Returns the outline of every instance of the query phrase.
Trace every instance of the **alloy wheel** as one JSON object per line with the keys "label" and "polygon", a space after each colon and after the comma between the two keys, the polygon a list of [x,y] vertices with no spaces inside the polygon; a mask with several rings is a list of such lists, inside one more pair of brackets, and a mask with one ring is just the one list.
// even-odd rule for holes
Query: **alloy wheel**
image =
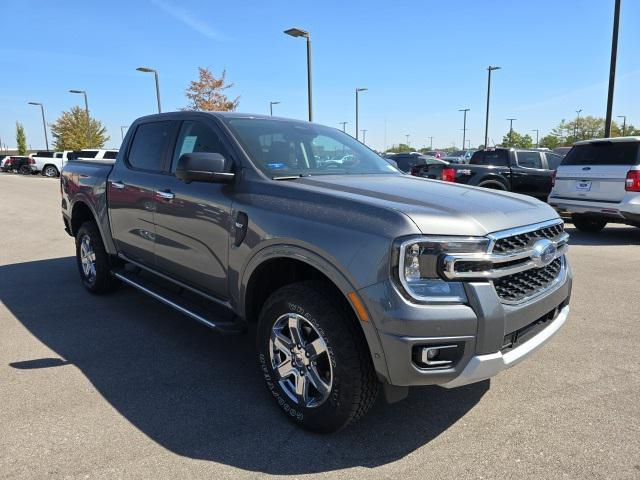
{"label": "alloy wheel", "polygon": [[327,344],[313,324],[303,316],[293,313],[287,313],[277,319],[272,328],[269,349],[271,365],[277,377],[280,386],[291,400],[302,407],[314,408],[319,406],[326,401],[330,394],[333,380],[333,369]]}
{"label": "alloy wheel", "polygon": [[88,282],[93,282],[96,277],[96,256],[92,246],[90,237],[86,234],[82,236],[80,244],[80,257],[83,274]]}

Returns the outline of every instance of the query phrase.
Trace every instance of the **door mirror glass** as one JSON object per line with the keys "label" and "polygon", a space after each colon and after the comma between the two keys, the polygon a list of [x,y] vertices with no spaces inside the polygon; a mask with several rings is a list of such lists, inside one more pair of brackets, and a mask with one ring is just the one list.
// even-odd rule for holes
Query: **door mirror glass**
{"label": "door mirror glass", "polygon": [[218,183],[230,183],[234,178],[234,173],[225,172],[226,159],[222,154],[209,152],[193,152],[191,153],[185,153],[180,156],[175,173],[177,178],[187,183],[195,181],[199,182]]}

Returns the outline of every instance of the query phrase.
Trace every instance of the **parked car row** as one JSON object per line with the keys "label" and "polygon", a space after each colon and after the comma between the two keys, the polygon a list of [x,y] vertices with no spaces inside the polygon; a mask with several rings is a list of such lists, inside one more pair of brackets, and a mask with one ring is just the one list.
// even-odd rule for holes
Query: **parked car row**
{"label": "parked car row", "polygon": [[115,159],[119,150],[111,149],[84,149],[74,151],[68,150],[56,152],[52,151],[40,151],[34,154],[27,156],[6,156],[0,160],[0,169],[4,172],[12,172],[26,174],[35,174],[39,173],[48,177],[57,177],[68,160],[79,159],[92,159],[96,160],[109,159]]}

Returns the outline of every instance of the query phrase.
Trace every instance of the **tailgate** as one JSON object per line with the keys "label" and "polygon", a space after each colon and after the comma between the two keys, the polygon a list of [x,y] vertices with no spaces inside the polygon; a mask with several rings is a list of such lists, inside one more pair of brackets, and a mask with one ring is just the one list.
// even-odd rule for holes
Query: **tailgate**
{"label": "tailgate", "polygon": [[576,145],[565,158],[562,164],[558,169],[553,193],[554,197],[568,198],[616,203],[621,202],[625,194],[625,181],[627,173],[632,167],[638,164],[638,147],[640,143],[634,142],[622,142],[596,141],[591,143]]}

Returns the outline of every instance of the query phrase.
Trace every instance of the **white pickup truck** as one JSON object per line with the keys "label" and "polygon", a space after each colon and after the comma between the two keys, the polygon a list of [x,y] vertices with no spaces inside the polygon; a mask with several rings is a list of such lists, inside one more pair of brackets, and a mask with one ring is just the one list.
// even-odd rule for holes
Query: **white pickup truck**
{"label": "white pickup truck", "polygon": [[105,159],[115,159],[118,152],[117,150],[93,149],[85,149],[76,151],[66,150],[58,152],[48,151],[37,152],[32,158],[35,162],[32,166],[32,170],[39,172],[43,175],[49,177],[57,177],[68,160],[77,159],[94,159],[98,160]]}

